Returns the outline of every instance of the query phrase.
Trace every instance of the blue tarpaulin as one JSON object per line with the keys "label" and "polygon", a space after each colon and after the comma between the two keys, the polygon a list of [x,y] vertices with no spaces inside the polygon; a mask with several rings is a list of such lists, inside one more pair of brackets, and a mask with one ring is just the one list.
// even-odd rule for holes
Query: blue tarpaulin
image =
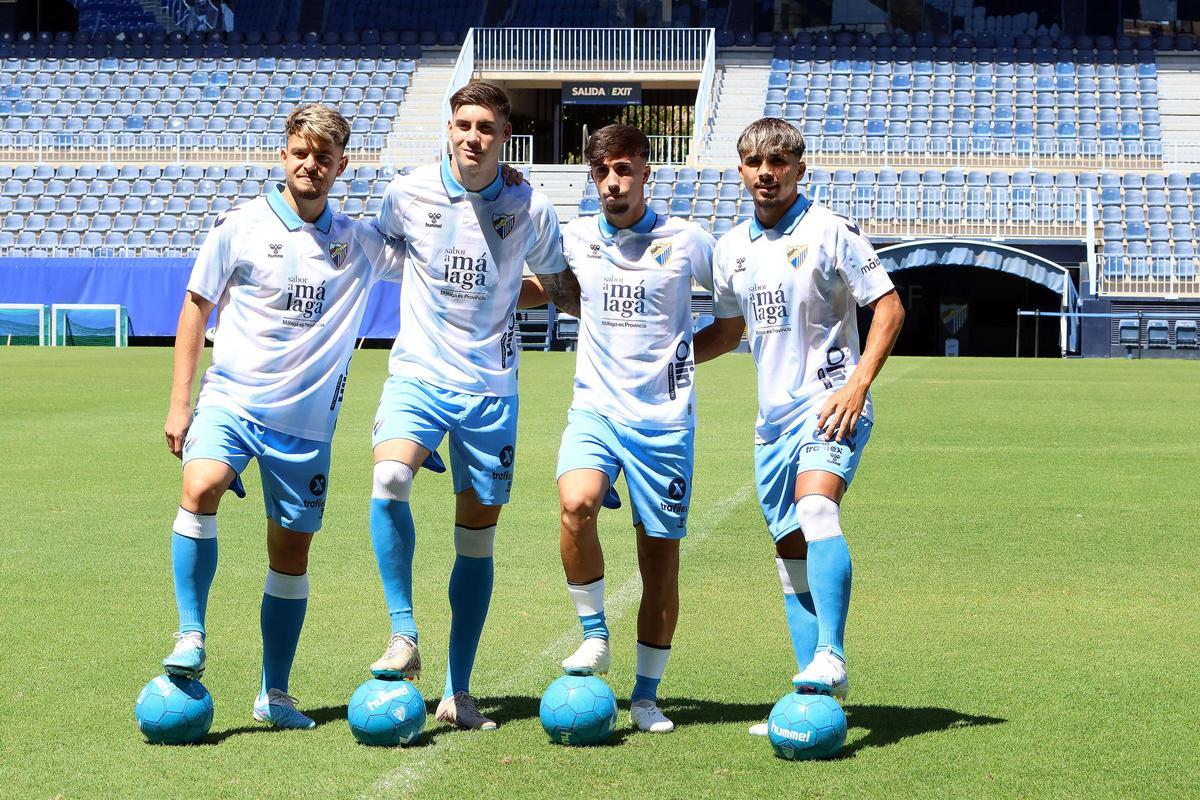
{"label": "blue tarpaulin", "polygon": [[[0,258],[0,303],[38,303],[48,305],[57,303],[118,304],[125,306],[129,317],[131,336],[173,336],[193,262],[188,258]],[[399,284],[380,282],[372,291],[359,333],[363,337],[393,339],[398,330]]]}

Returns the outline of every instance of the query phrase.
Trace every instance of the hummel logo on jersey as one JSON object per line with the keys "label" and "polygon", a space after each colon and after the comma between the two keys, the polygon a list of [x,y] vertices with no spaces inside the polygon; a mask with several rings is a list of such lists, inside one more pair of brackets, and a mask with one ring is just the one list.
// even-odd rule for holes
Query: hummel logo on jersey
{"label": "hummel logo on jersey", "polygon": [[348,252],[348,243],[344,242],[330,242],[328,245],[328,253],[336,269],[343,269]]}
{"label": "hummel logo on jersey", "polygon": [[442,214],[438,212],[427,212],[428,220],[425,227],[441,228],[440,219],[442,218]]}
{"label": "hummel logo on jersey", "polygon": [[665,267],[670,259],[672,251],[672,245],[670,241],[663,241],[659,240],[651,244],[649,248],[649,253],[659,266]]}
{"label": "hummel logo on jersey", "polygon": [[802,245],[795,245],[787,247],[787,255],[788,261],[793,269],[798,269],[803,261],[808,249],[808,244]]}
{"label": "hummel logo on jersey", "polygon": [[515,214],[493,214],[492,223],[494,229],[501,239],[505,239],[511,233],[515,226]]}
{"label": "hummel logo on jersey", "polygon": [[736,259],[734,273],[740,273],[745,271],[745,257],[740,257]]}
{"label": "hummel logo on jersey", "polygon": [[589,243],[588,256],[590,258],[600,258],[600,254],[601,248],[599,244],[593,243]]}
{"label": "hummel logo on jersey", "polygon": [[283,243],[273,242],[268,244],[268,251],[269,249],[268,257],[273,258],[282,258],[281,252],[283,247]]}

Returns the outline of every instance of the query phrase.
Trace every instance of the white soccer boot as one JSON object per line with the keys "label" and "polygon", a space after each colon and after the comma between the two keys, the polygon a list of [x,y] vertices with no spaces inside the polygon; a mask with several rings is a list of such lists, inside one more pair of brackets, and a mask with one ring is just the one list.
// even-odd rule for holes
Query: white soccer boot
{"label": "white soccer boot", "polygon": [[656,733],[667,733],[674,730],[674,723],[664,715],[653,700],[642,699],[632,703],[630,707],[630,715],[632,723],[641,731]]}
{"label": "white soccer boot", "polygon": [[800,693],[823,694],[829,695],[843,701],[849,696],[850,684],[845,661],[830,649],[817,650],[809,665],[793,677],[793,684]]}
{"label": "white soccer boot", "polygon": [[478,711],[475,698],[469,693],[465,691],[461,691],[441,700],[436,711],[436,719],[464,730],[494,730],[498,727],[496,722],[484,716]]}
{"label": "white soccer boot", "polygon": [[204,635],[197,631],[175,633],[176,640],[172,653],[162,661],[162,665],[168,674],[199,680],[204,674],[206,659]]}
{"label": "white soccer boot", "polygon": [[252,715],[255,720],[268,723],[275,727],[283,729],[311,729],[316,727],[315,721],[296,709],[297,702],[295,698],[280,690],[272,688],[266,694],[261,694],[256,698]]}
{"label": "white soccer boot", "polygon": [[767,722],[762,722],[750,726],[748,730],[749,735],[754,736],[767,736],[769,732],[769,726]]}
{"label": "white soccer boot", "polygon": [[608,639],[599,637],[586,638],[575,653],[562,662],[562,667],[567,674],[584,675],[606,675],[611,667],[611,656]]}
{"label": "white soccer boot", "polygon": [[384,654],[375,662],[371,665],[370,670],[376,677],[399,678],[414,680],[419,678],[422,666],[419,652],[416,642],[404,634],[394,634],[390,640]]}

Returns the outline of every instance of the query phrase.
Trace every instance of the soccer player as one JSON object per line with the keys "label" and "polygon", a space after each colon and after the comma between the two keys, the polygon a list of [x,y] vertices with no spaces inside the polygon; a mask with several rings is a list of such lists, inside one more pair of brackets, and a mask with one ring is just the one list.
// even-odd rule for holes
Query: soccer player
{"label": "soccer player", "polygon": [[[756,429],[755,466],[760,504],[776,548],[776,561],[785,596],[785,609],[798,669],[793,681],[800,690],[846,698],[850,689],[843,642],[851,589],[851,560],[840,522],[840,502],[853,477],[871,433],[874,416],[869,389],[890,353],[904,319],[904,310],[892,283],[858,225],[799,194],[798,183],[805,171],[805,143],[799,131],[784,120],[764,117],[745,128],[738,141],[739,173],[755,204],[755,217],[735,227],[717,243],[714,261],[714,323],[696,343],[696,362],[702,362],[736,347],[747,324],[749,345],[758,369],[759,412]],[[866,344],[860,355],[855,306],[869,306],[875,313]],[[765,725],[757,725],[750,732],[765,734]]]}
{"label": "soccer player", "polygon": [[647,207],[643,191],[649,176],[649,141],[642,131],[627,125],[609,125],[592,134],[584,151],[603,206],[601,215],[576,219],[564,228],[564,253],[581,289],[579,338],[573,400],[558,457],[557,475],[561,513],[560,550],[570,594],[583,627],[583,643],[562,665],[569,674],[607,673],[611,659],[604,609],[604,559],[596,525],[600,507],[619,507],[613,486],[622,469],[626,475],[643,589],[637,624],[636,673],[630,708],[632,722],[639,730],[666,733],[675,727],[657,706],[657,690],[668,660],[679,611],[678,581],[680,540],[685,536],[692,481],[694,425],[691,294],[693,280],[711,291],[713,238],[694,222],[656,214]]}
{"label": "soccer player", "polygon": [[373,431],[374,467],[370,528],[393,634],[382,657],[370,667],[376,676],[416,678],[422,669],[412,605],[412,566],[416,532],[408,503],[415,474],[423,464],[442,470],[435,450],[448,433],[455,501],[455,561],[449,580],[451,619],[448,673],[436,717],[461,729],[490,730],[497,725],[479,712],[470,690],[470,676],[491,597],[493,582],[493,546],[500,509],[509,500],[515,459],[517,410],[515,308],[546,296],[536,281],[521,279],[525,262],[555,294],[564,269],[558,221],[548,200],[525,184],[506,186],[500,173],[499,156],[511,133],[509,100],[501,88],[475,81],[452,94],[448,136],[451,154],[441,162],[396,178],[387,189],[377,223],[383,233],[406,239],[408,272],[401,300],[401,332],[395,343]]}
{"label": "soccer player", "polygon": [[[326,196],[349,162],[343,153],[352,129],[338,112],[315,103],[294,110],[285,121],[286,145],[280,152],[286,184],[220,214],[196,259],[178,323],[170,407],[164,428],[169,450],[183,461],[183,489],[172,537],[172,557],[179,624],[176,646],[163,663],[168,673],[199,678],[205,669],[205,611],[217,564],[217,513],[221,497],[253,458],[258,459],[267,519],[268,570],[261,608],[263,647],[262,682],[252,716],[280,728],[312,728],[315,722],[297,710],[289,691],[289,676],[306,611],[308,594],[308,552],[314,533],[320,528],[329,486],[330,442],[344,393],[349,363],[371,286],[379,279],[400,280],[403,263],[403,247],[389,243],[373,226],[332,211]],[[204,375],[193,416],[192,387],[207,320],[214,305],[219,309],[211,365]]]}

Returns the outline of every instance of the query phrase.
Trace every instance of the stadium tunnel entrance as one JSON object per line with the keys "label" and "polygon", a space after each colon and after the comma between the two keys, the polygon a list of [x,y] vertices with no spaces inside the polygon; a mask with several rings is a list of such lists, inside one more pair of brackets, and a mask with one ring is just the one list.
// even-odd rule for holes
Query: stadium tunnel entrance
{"label": "stadium tunnel entrance", "polygon": [[[905,305],[906,319],[894,352],[903,355],[1014,356],[1018,309],[1054,312],[1078,309],[1076,286],[1069,269],[1041,255],[998,243],[957,240],[912,241],[879,248],[878,254]],[[1077,320],[1049,317],[1038,320],[1037,357],[1055,357],[1077,349]],[[1034,319],[1022,319],[1021,356],[1034,356]],[[869,329],[870,310],[860,310],[859,322],[863,343]]]}

